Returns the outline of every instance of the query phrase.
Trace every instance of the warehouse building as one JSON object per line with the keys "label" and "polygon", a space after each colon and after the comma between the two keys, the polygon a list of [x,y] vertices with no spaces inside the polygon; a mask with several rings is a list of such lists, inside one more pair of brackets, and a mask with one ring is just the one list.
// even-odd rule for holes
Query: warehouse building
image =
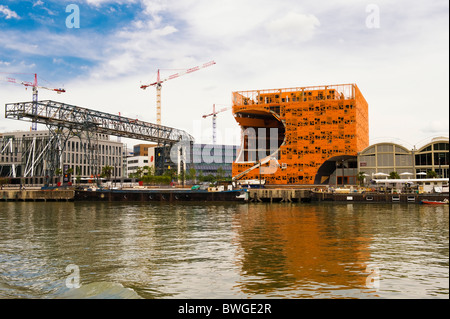
{"label": "warehouse building", "polygon": [[369,146],[358,154],[358,170],[366,175],[368,179],[386,178],[390,173],[395,172],[402,178],[425,178],[429,172],[435,172],[437,176],[444,178],[449,178],[449,137],[435,137],[424,145],[418,148],[409,149],[396,143],[380,143]]}

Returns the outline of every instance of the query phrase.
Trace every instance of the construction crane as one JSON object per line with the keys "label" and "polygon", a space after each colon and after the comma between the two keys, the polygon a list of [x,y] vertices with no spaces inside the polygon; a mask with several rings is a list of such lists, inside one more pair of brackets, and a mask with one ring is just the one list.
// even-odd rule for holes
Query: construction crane
{"label": "construction crane", "polygon": [[223,108],[217,111],[216,112],[215,104],[213,104],[213,112],[209,114],[203,115],[203,118],[208,118],[206,117],[212,116],[213,134],[213,143],[215,146],[216,142],[216,132],[217,128],[216,124],[217,114],[224,112],[232,108],[230,107]]}
{"label": "construction crane", "polygon": [[151,84],[146,85],[142,85],[140,88],[144,90],[149,87],[152,86],[156,86],[156,90],[157,114],[156,118],[158,126],[159,125],[161,125],[161,95],[162,83],[166,82],[166,81],[174,79],[186,74],[192,73],[194,72],[213,65],[217,63],[213,61],[206,63],[201,66],[199,66],[185,70],[176,74],[174,74],[162,80],[160,78],[160,70],[158,70],[157,75],[157,81]]}
{"label": "construction crane", "polygon": [[[52,91],[54,91],[59,94],[66,92],[64,89],[58,88],[51,88],[40,86],[38,86],[37,75],[38,74],[34,74],[34,82],[20,81],[19,81],[14,78],[8,77],[0,77],[0,80],[11,83],[16,84],[23,85],[27,88],[32,86],[33,96],[33,104],[34,102],[33,114],[36,115],[37,106],[38,98],[38,88],[40,89],[44,89]],[[32,130],[35,131],[37,130],[37,122],[33,121],[32,124]],[[13,73],[6,73],[9,74],[15,74]]]}

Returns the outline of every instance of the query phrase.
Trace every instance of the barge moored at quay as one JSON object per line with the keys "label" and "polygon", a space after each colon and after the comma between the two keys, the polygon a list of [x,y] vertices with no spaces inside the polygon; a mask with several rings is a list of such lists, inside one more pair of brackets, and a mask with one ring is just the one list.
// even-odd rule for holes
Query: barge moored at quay
{"label": "barge moored at quay", "polygon": [[124,201],[147,202],[181,202],[196,201],[200,202],[211,201],[219,202],[223,201],[232,202],[245,202],[247,198],[246,195],[247,194],[246,190],[213,191],[201,190],[177,189],[158,190],[150,189],[122,190],[103,190],[99,189],[94,191],[90,190],[76,190],[74,196],[74,201],[94,201],[107,202]]}
{"label": "barge moored at quay", "polygon": [[441,202],[448,205],[449,192],[435,193],[399,193],[377,192],[330,192],[312,189],[286,187],[288,188],[247,188],[219,191],[175,188],[171,189],[107,189],[103,188],[91,189],[71,189],[33,190],[0,190],[0,201],[7,202],[48,202],[52,201],[79,202],[87,201],[108,202],[116,202],[121,201],[132,202],[225,202],[258,203],[262,202],[277,203],[318,203],[322,202],[349,203],[400,203],[421,204],[425,202]]}

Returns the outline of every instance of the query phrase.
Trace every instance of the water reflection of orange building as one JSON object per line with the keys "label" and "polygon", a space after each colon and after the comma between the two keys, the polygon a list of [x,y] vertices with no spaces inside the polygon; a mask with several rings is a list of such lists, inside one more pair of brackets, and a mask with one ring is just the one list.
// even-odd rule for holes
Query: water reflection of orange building
{"label": "water reflection of orange building", "polygon": [[280,290],[286,289],[296,296],[305,296],[326,291],[357,289],[366,289],[366,284],[368,273],[365,273],[366,265],[370,258],[369,245],[371,241],[371,235],[364,232],[364,226],[360,220],[347,211],[347,206],[272,206],[250,205],[245,213],[240,214],[235,221],[238,231],[237,239],[242,250],[239,257],[243,280],[240,287],[245,293],[265,294],[276,293]]}

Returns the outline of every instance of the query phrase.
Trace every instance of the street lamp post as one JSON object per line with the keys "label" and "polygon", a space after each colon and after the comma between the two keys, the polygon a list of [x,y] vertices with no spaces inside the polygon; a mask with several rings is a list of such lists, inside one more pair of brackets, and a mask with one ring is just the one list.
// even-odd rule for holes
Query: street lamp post
{"label": "street lamp post", "polygon": [[442,158],[443,158],[443,154],[441,152],[438,157],[439,161],[439,173],[440,171],[439,177],[443,178],[441,177],[443,177],[441,166]]}

